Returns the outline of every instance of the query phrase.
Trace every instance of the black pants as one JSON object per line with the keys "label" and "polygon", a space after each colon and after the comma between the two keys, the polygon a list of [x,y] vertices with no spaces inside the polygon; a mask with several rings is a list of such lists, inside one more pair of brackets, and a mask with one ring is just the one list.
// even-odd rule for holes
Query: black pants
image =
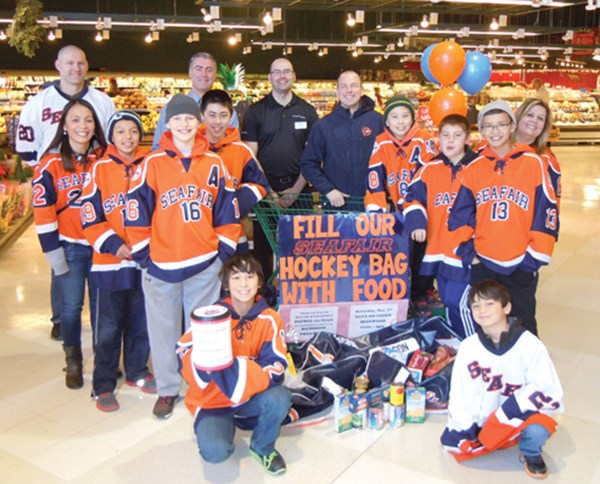
{"label": "black pants", "polygon": [[538,278],[538,272],[525,272],[520,270],[516,270],[509,275],[502,275],[490,269],[481,263],[473,265],[471,271],[471,285],[486,279],[490,279],[498,282],[505,286],[510,293],[512,305],[511,315],[518,317],[522,325],[528,330],[537,336],[537,324],[535,316],[536,308],[536,302],[535,293],[537,288]]}

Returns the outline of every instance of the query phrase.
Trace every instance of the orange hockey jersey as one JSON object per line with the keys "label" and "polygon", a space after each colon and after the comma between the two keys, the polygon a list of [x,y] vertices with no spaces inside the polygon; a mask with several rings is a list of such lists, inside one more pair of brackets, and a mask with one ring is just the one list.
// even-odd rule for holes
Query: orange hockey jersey
{"label": "orange hockey jersey", "polygon": [[205,410],[227,412],[244,403],[256,394],[261,392],[272,386],[283,384],[285,370],[287,366],[285,337],[283,323],[277,312],[268,306],[265,300],[260,295],[250,312],[243,317],[238,316],[228,297],[216,303],[228,308],[232,314],[231,326],[232,350],[235,362],[225,369],[208,373],[195,367],[192,356],[194,349],[191,330],[187,331],[178,342],[177,353],[180,364],[180,372],[189,385],[185,398],[186,405],[192,414]]}
{"label": "orange hockey jersey", "polygon": [[208,141],[198,132],[193,150],[190,157],[183,157],[174,145],[171,131],[166,131],[161,139],[161,149],[153,152],[145,158],[134,174],[128,195],[127,214],[125,224],[127,235],[132,244],[132,257],[143,267],[147,267],[150,274],[166,282],[180,282],[199,273],[207,267],[218,257],[224,260],[234,254],[240,233],[239,212],[233,181],[219,156],[208,151]]}
{"label": "orange hockey jersey", "polygon": [[[231,177],[233,178],[240,210],[240,216],[244,217],[253,209],[257,202],[264,198],[270,190],[269,185],[263,172],[256,160],[252,152],[245,143],[241,142],[238,129],[229,127],[224,138],[214,145],[210,144],[210,150],[221,157]],[[241,232],[237,250],[239,254],[249,252],[247,237],[242,223],[240,227]],[[206,134],[206,128],[203,124],[199,129],[202,134]]]}
{"label": "orange hockey jersey", "polygon": [[[270,190],[269,185],[251,150],[240,139],[239,131],[236,128],[228,127],[224,138],[214,145],[210,145],[209,149],[220,156],[224,163],[230,175],[234,180],[241,216],[244,217],[249,213],[259,200],[263,199]],[[206,134],[206,128],[203,124],[200,128],[200,132],[204,135]]]}
{"label": "orange hockey jersey", "polygon": [[85,236],[94,249],[91,277],[99,287],[110,290],[134,289],[140,287],[140,272],[136,262],[119,258],[115,255],[123,244],[130,245],[124,226],[128,190],[132,174],[148,152],[138,148],[132,162],[123,160],[114,146],[109,145],[103,158],[96,163],[91,172],[91,181],[84,187],[82,198],[81,221]]}
{"label": "orange hockey jersey", "polygon": [[420,273],[424,275],[439,275],[454,280],[468,282],[469,272],[463,268],[462,259],[453,251],[456,247],[455,238],[448,228],[448,221],[449,213],[462,181],[462,174],[467,165],[478,156],[469,149],[459,164],[454,165],[441,153],[430,162],[418,170],[408,189],[404,206],[405,224],[406,230],[409,235],[416,229],[427,229],[427,248],[421,264]]}
{"label": "orange hockey jersey", "polygon": [[[75,172],[66,171],[63,167],[59,153],[45,155],[36,168],[33,183],[33,205],[36,230],[44,253],[60,248],[61,241],[85,245],[89,245],[84,235],[80,220],[81,194],[84,185],[90,176],[89,172],[85,171],[81,162],[75,161]],[[88,161],[94,163],[101,154],[101,149],[88,153]],[[91,163],[87,168],[91,168]]]}
{"label": "orange hockey jersey", "polygon": [[451,231],[457,230],[457,240],[462,242],[456,253],[470,263],[475,252],[483,264],[496,272],[507,275],[518,269],[531,273],[550,262],[559,226],[556,198],[540,158],[530,147],[516,144],[507,156],[500,158],[488,147],[482,150],[479,157],[464,170],[463,183],[458,193],[450,215],[448,224]]}
{"label": "orange hockey jersey", "polygon": [[389,196],[393,204],[393,210],[401,210],[407,188],[416,170],[432,159],[436,152],[435,141],[427,132],[423,130],[415,123],[402,140],[398,140],[386,127],[384,132],[377,136],[369,163],[366,195],[364,203],[366,211],[387,211],[388,207],[387,200]]}

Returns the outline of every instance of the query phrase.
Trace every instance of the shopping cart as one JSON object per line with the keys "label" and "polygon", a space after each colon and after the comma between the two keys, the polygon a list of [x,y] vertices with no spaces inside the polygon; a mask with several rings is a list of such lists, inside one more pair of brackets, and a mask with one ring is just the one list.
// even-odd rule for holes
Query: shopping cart
{"label": "shopping cart", "polygon": [[349,197],[343,207],[338,208],[332,207],[328,202],[326,197],[322,197],[317,191],[313,193],[284,193],[278,197],[282,200],[294,201],[292,205],[286,208],[281,207],[282,203],[268,197],[258,202],[252,211],[255,217],[262,229],[274,254],[276,262],[276,266],[271,276],[267,282],[271,283],[277,276],[279,271],[279,266],[278,224],[281,217],[285,216],[337,213],[360,212],[364,212],[364,201],[363,197]]}

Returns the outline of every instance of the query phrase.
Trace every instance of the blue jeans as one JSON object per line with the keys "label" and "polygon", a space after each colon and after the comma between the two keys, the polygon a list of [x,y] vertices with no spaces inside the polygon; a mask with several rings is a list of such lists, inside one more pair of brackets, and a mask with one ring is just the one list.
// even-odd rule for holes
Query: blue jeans
{"label": "blue jeans", "polygon": [[[261,456],[268,455],[275,449],[275,442],[279,435],[280,427],[289,410],[291,403],[291,395],[284,386],[275,386],[255,395],[250,400],[227,415],[204,415],[200,413],[195,423],[195,432],[200,453],[203,459],[212,463],[217,463],[225,460],[234,452],[234,445],[235,425],[247,428],[249,422],[253,432],[249,448]],[[244,425],[240,425],[240,420],[244,421]]]}
{"label": "blue jeans", "polygon": [[53,270],[51,270],[51,279],[50,292],[51,310],[52,314],[51,317],[51,321],[53,325],[60,324],[61,318],[62,296],[60,288],[60,284],[57,280],[57,276],[56,276]]}
{"label": "blue jeans", "polygon": [[144,296],[141,289],[132,289],[112,291],[107,289],[99,288],[97,292],[98,317],[94,334],[94,344],[95,352],[93,376],[93,389],[95,395],[100,395],[105,392],[112,392],[116,389],[118,367],[121,354],[121,347],[123,347],[123,361],[127,381],[136,381],[148,377],[149,371],[147,365],[150,351],[148,337],[144,303]]}
{"label": "blue jeans", "polygon": [[89,274],[91,269],[93,248],[79,244],[63,243],[66,258],[70,271],[56,278],[59,283],[62,296],[61,319],[61,328],[64,346],[81,346],[81,314],[84,302],[86,279],[88,283],[90,317],[93,329],[95,327],[96,309],[96,299],[97,293],[96,288],[91,286],[89,279]]}
{"label": "blue jeans", "polygon": [[543,446],[549,437],[551,435],[546,428],[539,424],[531,424],[524,429],[521,433],[518,446],[521,453],[525,456],[535,456],[541,454]]}

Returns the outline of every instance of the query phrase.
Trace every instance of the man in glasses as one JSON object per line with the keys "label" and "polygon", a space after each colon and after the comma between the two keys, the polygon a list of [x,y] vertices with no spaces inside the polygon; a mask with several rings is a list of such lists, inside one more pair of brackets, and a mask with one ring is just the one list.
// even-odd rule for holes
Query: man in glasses
{"label": "man in glasses", "polygon": [[[296,77],[292,63],[287,58],[278,58],[272,62],[268,78],[272,88],[270,93],[249,107],[243,120],[242,139],[252,149],[263,169],[275,196],[279,193],[278,203],[283,208],[289,207],[295,200],[296,195],[305,189],[306,181],[300,173],[300,158],[306,144],[310,130],[319,117],[313,106],[296,95],[292,90]],[[259,225],[254,223],[254,255],[260,262],[267,280],[272,272],[272,251]]]}
{"label": "man in glasses", "polygon": [[448,222],[449,230],[455,231],[457,247],[456,253],[462,257],[464,263],[471,263],[471,286],[485,279],[492,279],[504,285],[508,290],[513,301],[511,314],[518,317],[522,325],[537,336],[537,325],[535,317],[535,292],[537,285],[539,267],[550,263],[559,224],[555,194],[541,160],[530,146],[513,143],[511,136],[516,126],[515,116],[507,101],[495,101],[485,106],[478,115],[478,125],[480,132],[487,144],[472,163],[464,170],[463,183],[457,194]]}

